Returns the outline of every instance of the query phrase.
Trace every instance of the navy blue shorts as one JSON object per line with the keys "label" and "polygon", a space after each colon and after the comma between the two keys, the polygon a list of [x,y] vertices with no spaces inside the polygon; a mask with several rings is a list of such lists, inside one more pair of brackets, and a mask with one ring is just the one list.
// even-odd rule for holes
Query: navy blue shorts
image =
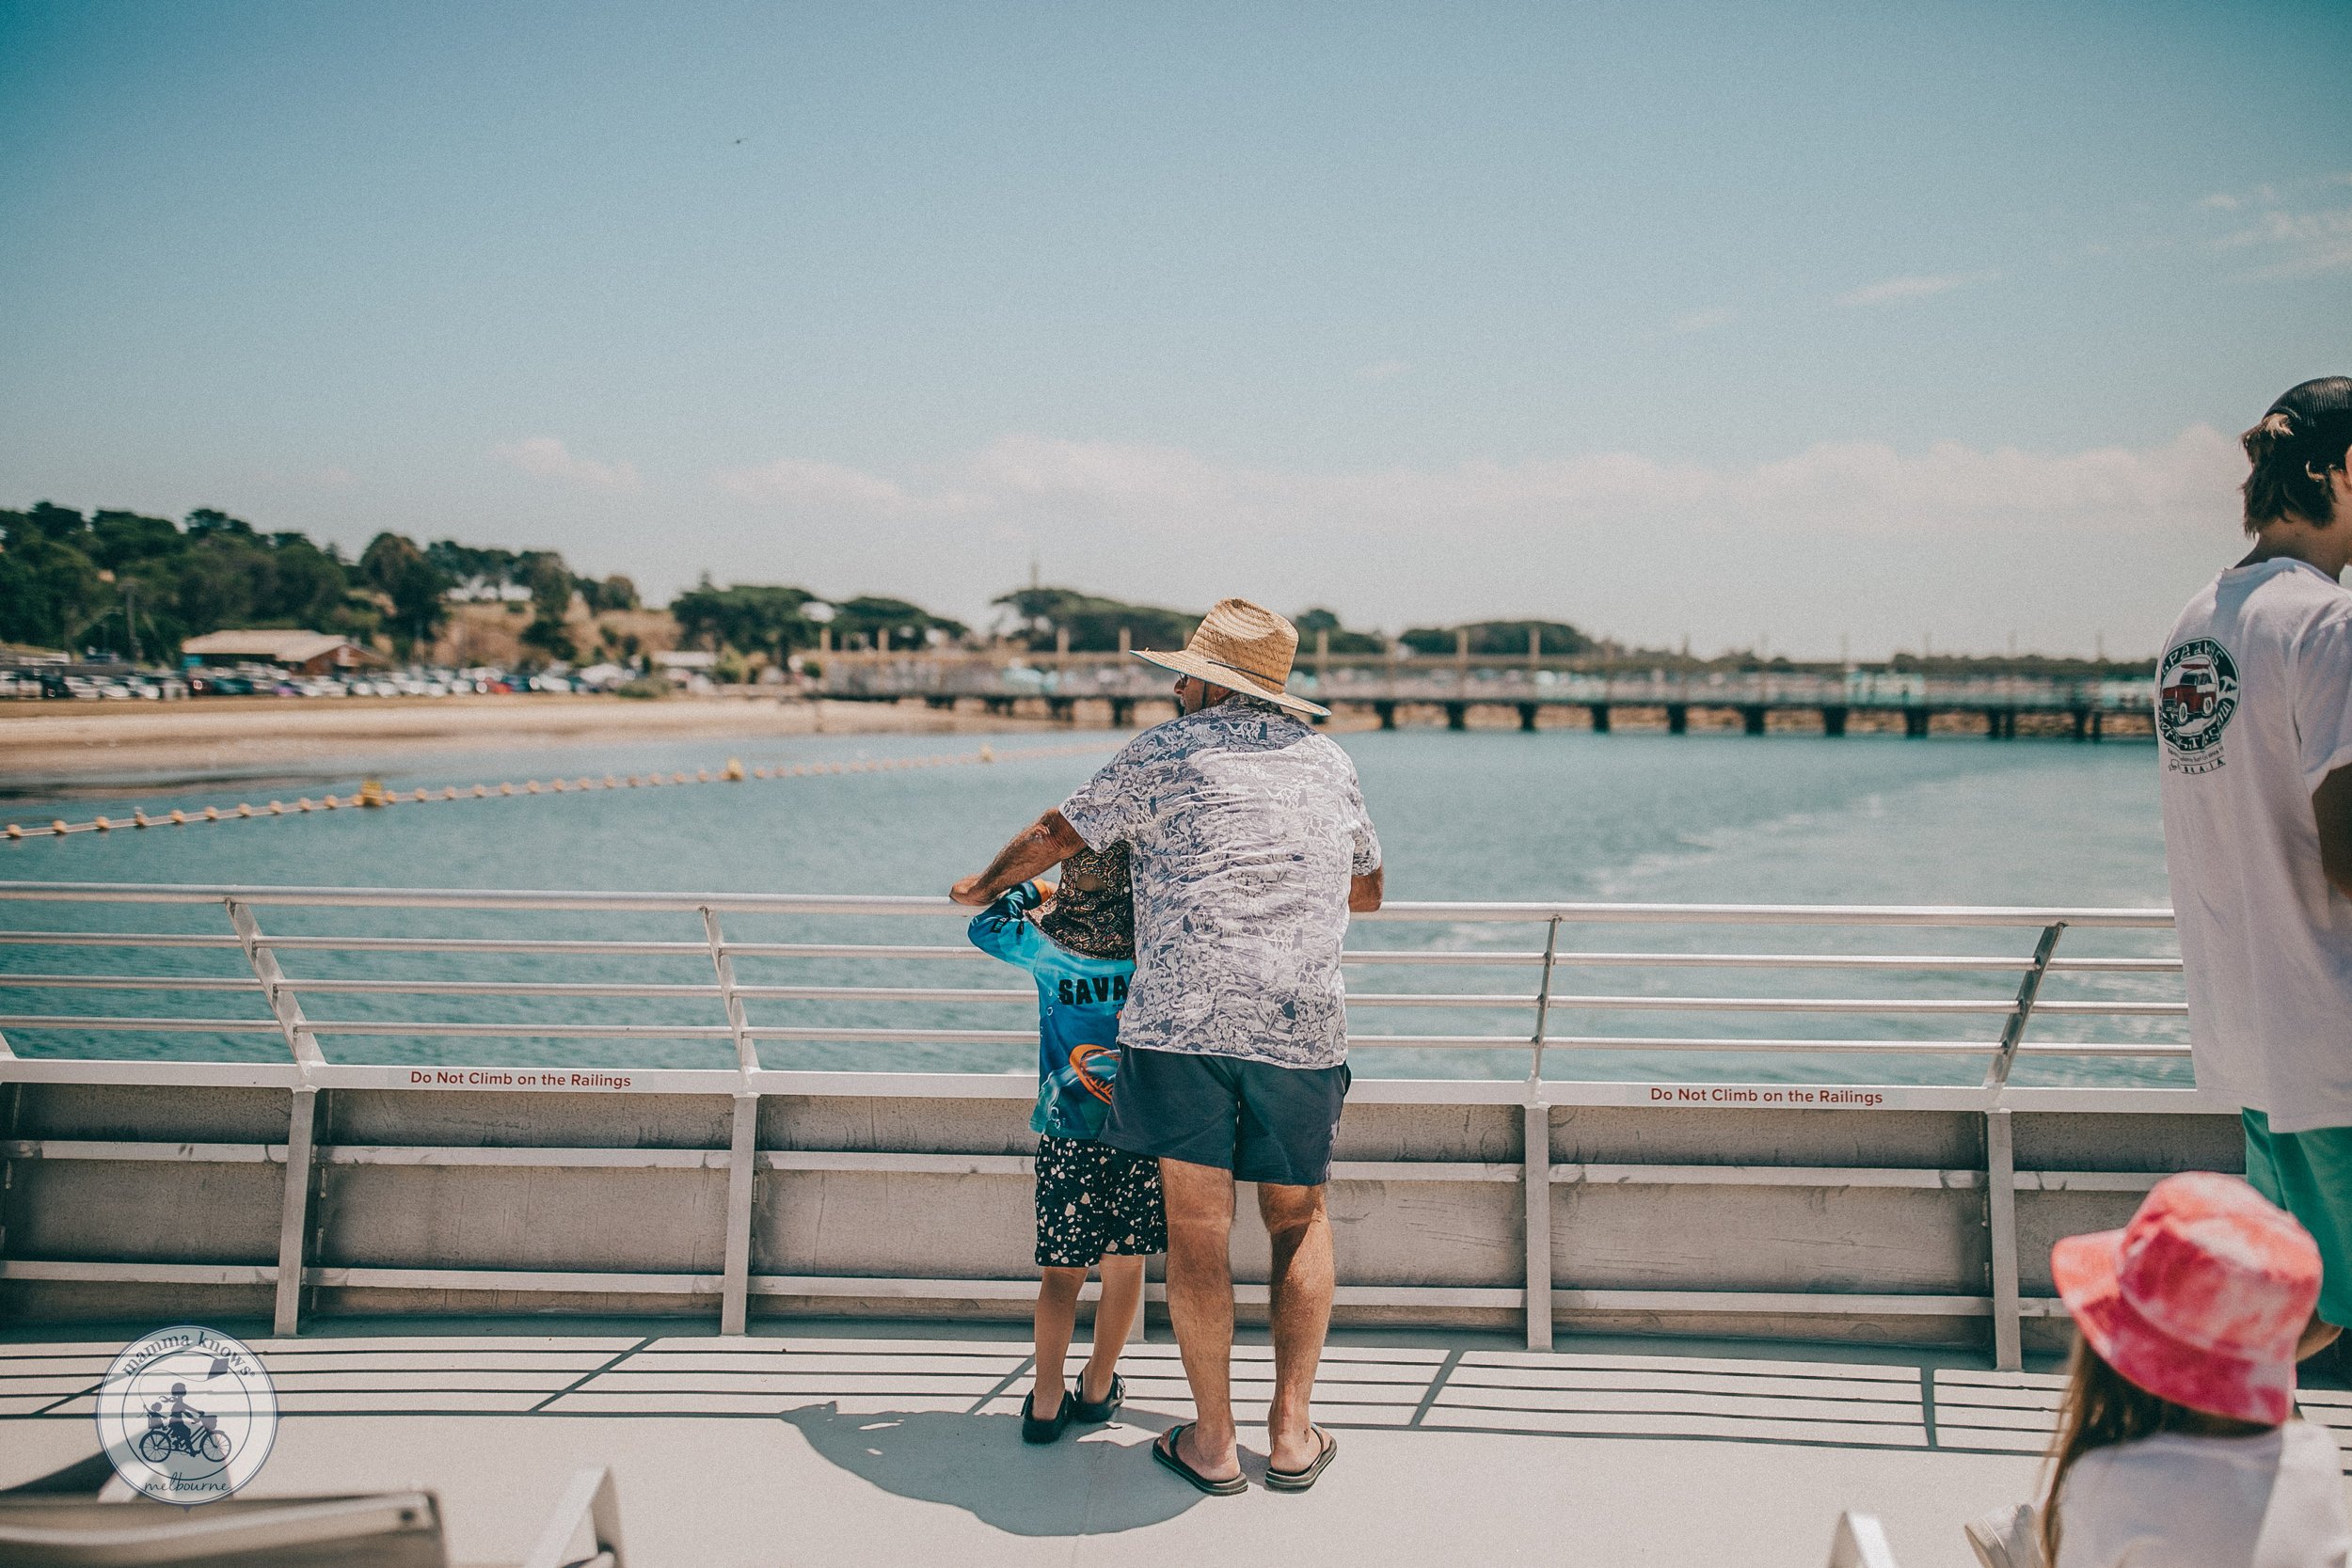
{"label": "navy blue shorts", "polygon": [[1224,1168],[1239,1180],[1297,1186],[1319,1186],[1328,1180],[1334,1137],[1352,1074],[1344,1064],[1323,1069],[1296,1069],[1219,1055],[1134,1049],[1122,1045],[1110,1116],[1100,1140],[1135,1153]]}

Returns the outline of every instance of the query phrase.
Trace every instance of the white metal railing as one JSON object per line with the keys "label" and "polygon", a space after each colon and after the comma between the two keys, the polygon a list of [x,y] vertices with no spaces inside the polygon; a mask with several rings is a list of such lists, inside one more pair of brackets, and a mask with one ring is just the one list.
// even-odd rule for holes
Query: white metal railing
{"label": "white metal railing", "polygon": [[[324,1037],[724,1041],[739,1070],[759,1070],[761,1042],[1003,1046],[1035,1042],[1034,1027],[993,1027],[949,1013],[1031,1005],[1029,987],[866,982],[869,966],[921,966],[985,958],[961,942],[747,941],[726,936],[723,916],[825,923],[838,936],[842,923],[967,917],[971,911],[933,897],[0,882],[0,902],[53,911],[48,928],[10,921],[0,932],[0,990],[58,1005],[0,1011],[0,1033],[83,1036],[82,1055],[104,1036],[278,1037],[299,1064],[325,1063]],[[2067,931],[2162,931],[2172,923],[2167,909],[1450,902],[1399,902],[1359,919],[1377,926],[1527,927],[1542,933],[1541,947],[1363,947],[1346,953],[1352,970],[1489,970],[1527,977],[1512,990],[1350,990],[1359,1022],[1400,1009],[1450,1012],[1500,1026],[1416,1033],[1357,1029],[1355,1048],[1520,1053],[1531,1082],[1542,1079],[1547,1053],[1804,1053],[1982,1059],[1985,1087],[2000,1086],[2022,1057],[2184,1059],[2182,1038],[2028,1038],[2037,1019],[2183,1020],[2178,958],[2156,954],[2058,952]],[[2030,953],[1584,949],[1563,935],[1587,927],[1842,927],[1881,936],[1895,930],[2013,930],[2032,937]],[[1623,1034],[1594,1028],[1594,1016],[1663,1014],[1755,1020],[1802,1016],[1955,1024],[1945,1038],[1893,1034],[1779,1037],[1722,1032]],[[264,929],[262,915],[354,911],[404,911],[491,925],[467,935]],[[1688,969],[1772,975],[1798,990],[1586,990],[1571,982],[1585,971],[1669,976]],[[696,916],[695,939],[517,934],[522,918]],[[260,1004],[243,1015],[71,1009],[65,1000],[98,992],[224,998]],[[176,907],[227,929],[151,930],[59,921],[56,911],[123,905]],[[2168,995],[2044,997],[2050,980],[2097,976],[2159,981]],[[453,963],[493,957],[512,960],[507,974],[486,978],[394,973],[403,958]],[[171,955],[183,973],[87,962],[92,952]],[[1801,982],[1839,972],[1871,978],[1881,994],[1820,993]],[[648,967],[691,960],[707,979],[664,979],[615,970],[632,958]],[[823,966],[820,973],[773,978],[767,967],[781,960]],[[280,959],[340,962],[340,972],[291,974]],[[205,952],[236,957],[227,974],[189,968]],[[586,977],[543,977],[578,959],[601,965]],[[438,1005],[428,1017],[381,1006],[402,999]],[[615,1017],[629,1005],[660,1006],[660,1018]],[[1959,994],[1934,989],[1945,977],[1978,987]],[[42,948],[78,961],[21,961]]]}
{"label": "white metal railing", "polygon": [[[971,911],[927,897],[135,885],[0,882],[0,900],[23,912],[0,928],[0,1000],[168,994],[174,1010],[151,1015],[50,1008],[0,1013],[0,1026],[51,1060],[14,1059],[0,1037],[0,1082],[250,1084],[292,1091],[283,1145],[81,1140],[0,1144],[0,1165],[16,1159],[282,1162],[286,1169],[275,1266],[0,1258],[0,1279],[271,1284],[279,1333],[295,1331],[305,1284],[574,1291],[718,1291],[723,1331],[741,1332],[755,1293],[1006,1300],[1015,1282],[755,1275],[752,1265],[753,1192],[760,1172],[1017,1172],[1018,1155],[802,1150],[760,1146],[762,1095],[898,1093],[1004,1097],[1026,1092],[1011,1079],[900,1072],[778,1070],[760,1062],[762,1043],[1026,1046],[1034,1029],[942,1025],[941,1011],[1032,1005],[1030,987],[847,983],[876,964],[908,971],[985,958],[964,942],[866,941],[865,924],[965,918]],[[2053,1308],[2020,1293],[2017,1193],[2143,1191],[2161,1172],[2017,1170],[2010,1132],[2011,1101],[2028,1110],[2218,1111],[2192,1092],[2010,1089],[2009,1073],[2024,1057],[2185,1059],[2179,1038],[2028,1038],[2037,1020],[2126,1020],[2178,1030],[2177,958],[2148,952],[2059,950],[2069,932],[2113,933],[2089,944],[2146,943],[2172,924],[2164,909],[1397,902],[1361,920],[1383,931],[1438,925],[1440,942],[1513,925],[1541,934],[1540,945],[1352,948],[1350,967],[1441,974],[1481,965],[1526,979],[1507,990],[1350,990],[1353,1009],[1454,1009],[1499,1024],[1487,1033],[1351,1034],[1358,1051],[1420,1048],[1517,1053],[1525,1082],[1359,1084],[1358,1098],[1404,1103],[1516,1103],[1523,1122],[1517,1161],[1343,1160],[1336,1180],[1509,1183],[1519,1188],[1525,1259],[1518,1285],[1343,1287],[1343,1300],[1363,1305],[1523,1307],[1531,1349],[1550,1345],[1554,1309],[1990,1317],[1996,1364],[2018,1366],[2023,1321]],[[1989,1259],[1981,1294],[1554,1288],[1550,1196],[1556,1187],[1589,1183],[1896,1187],[1981,1193]],[[1547,1079],[1546,1052],[1878,1055],[1982,1062],[1982,1084],[1910,1092],[1914,1107],[1982,1118],[1979,1168],[1553,1164],[1551,1112],[1561,1104],[1714,1103],[1690,1090]],[[319,1173],[328,1165],[418,1163],[726,1170],[725,1239],[720,1275],[326,1266],[313,1232]],[[590,1072],[596,1086],[733,1096],[725,1149],[323,1146],[316,1136],[319,1094],[422,1084],[424,1072],[328,1060],[322,1038],[691,1043],[725,1071],[644,1070],[632,1082],[568,1064],[559,1072],[435,1071],[431,1081],[497,1088]],[[1979,1024],[1971,1037],[1782,1037],[1595,1032],[1586,1015],[1662,1013],[1776,1019],[1795,1015]],[[1781,930],[1779,951],[1579,946],[1578,931],[1640,928],[1690,938],[1724,927]],[[97,1047],[134,1035],[276,1044],[241,1061],[127,1060]],[[1582,970],[1656,976],[1712,969],[1747,978],[1746,993],[1579,990],[1564,979]],[[2010,952],[1851,951],[1897,932],[2014,934]],[[1878,980],[1891,994],[1756,994],[1768,975],[1796,984],[1838,975]],[[817,926],[810,941],[730,938],[723,920]],[[2051,981],[2162,988],[2169,994],[2045,998]],[[844,1022],[840,1011],[878,1006],[930,1022]],[[804,965],[795,983],[742,978],[738,966]],[[707,980],[610,972],[615,959],[637,969],[691,964]],[[422,917],[450,927],[429,933],[352,927]],[[1859,1095],[1789,1090],[1787,1103],[1851,1104]],[[449,969],[493,959],[512,972],[487,977],[451,976]],[[1751,1105],[1780,1099],[1752,1086],[1709,1090]],[[196,1015],[195,998],[244,1004],[244,1014]],[[557,965],[604,963],[602,974],[550,979]],[[613,1017],[630,1006],[686,1011],[653,1021]],[[573,927],[616,916],[634,924],[621,935]],[[1804,951],[1798,929],[1823,931],[1838,947]],[[399,1001],[428,1005],[432,1016],[384,1016]],[[645,934],[633,926],[668,917],[681,935]],[[387,973],[421,958],[433,974]]]}

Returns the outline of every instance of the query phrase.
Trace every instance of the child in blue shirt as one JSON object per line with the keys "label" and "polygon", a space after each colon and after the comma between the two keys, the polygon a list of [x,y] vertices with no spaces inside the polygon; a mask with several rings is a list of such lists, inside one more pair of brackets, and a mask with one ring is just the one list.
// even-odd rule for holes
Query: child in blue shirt
{"label": "child in blue shirt", "polygon": [[[1024,1441],[1050,1444],[1073,1422],[1107,1422],[1124,1398],[1116,1365],[1141,1303],[1145,1256],[1167,1250],[1166,1225],[1156,1162],[1096,1141],[1107,1117],[1116,1078],[1118,1021],[1134,968],[1133,908],[1126,845],[1074,854],[1061,864],[1059,888],[1032,881],[1010,890],[970,923],[969,938],[985,952],[1032,972],[1040,998],[1040,1089],[1030,1126],[1040,1135],[1036,1161],[1037,1262],[1042,1275],[1034,1316],[1035,1384],[1022,1409]],[[1063,1375],[1080,1291],[1089,1268],[1099,1265],[1103,1288],[1094,1321],[1092,1351],[1074,1393],[1064,1389]]]}

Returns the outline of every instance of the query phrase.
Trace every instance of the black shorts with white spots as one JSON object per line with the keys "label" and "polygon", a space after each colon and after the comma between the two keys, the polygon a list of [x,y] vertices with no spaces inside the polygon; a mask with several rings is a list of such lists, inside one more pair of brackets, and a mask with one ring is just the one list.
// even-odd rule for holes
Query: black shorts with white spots
{"label": "black shorts with white spots", "polygon": [[1036,1161],[1037,1264],[1041,1267],[1090,1267],[1106,1255],[1145,1255],[1167,1251],[1166,1221],[1156,1159],[1137,1156],[1095,1141],[1041,1134]]}

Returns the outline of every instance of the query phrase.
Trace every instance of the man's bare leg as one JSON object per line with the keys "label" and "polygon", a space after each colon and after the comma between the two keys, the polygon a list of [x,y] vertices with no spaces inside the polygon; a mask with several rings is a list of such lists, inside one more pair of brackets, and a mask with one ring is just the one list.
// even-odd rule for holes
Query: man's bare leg
{"label": "man's bare leg", "polygon": [[1176,1456],[1202,1476],[1219,1480],[1238,1475],[1237,1435],[1231,1403],[1230,1365],[1233,1328],[1233,1298],[1229,1254],[1235,1189],[1230,1170],[1165,1158],[1160,1161],[1169,1246],[1167,1275],[1169,1313],[1197,1414],[1182,1436]]}
{"label": "man's bare leg", "polygon": [[1262,1184],[1258,1186],[1259,1207],[1271,1242],[1270,1323],[1275,1363],[1275,1389],[1268,1416],[1269,1468],[1292,1472],[1307,1469],[1319,1455],[1321,1444],[1312,1430],[1309,1405],[1327,1329],[1335,1285],[1332,1243],[1323,1188]]}

